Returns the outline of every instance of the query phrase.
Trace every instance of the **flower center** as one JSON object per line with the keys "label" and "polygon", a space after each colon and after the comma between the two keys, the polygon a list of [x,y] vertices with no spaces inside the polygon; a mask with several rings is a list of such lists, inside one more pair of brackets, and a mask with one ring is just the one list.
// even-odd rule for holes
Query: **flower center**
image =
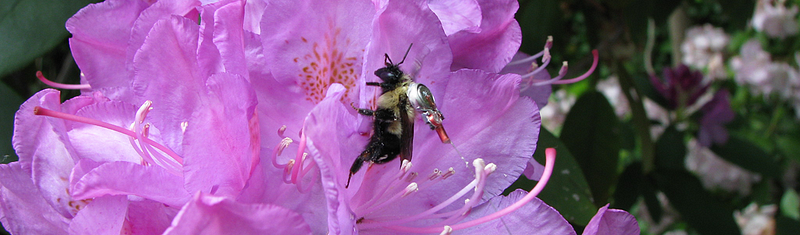
{"label": "flower center", "polygon": [[301,41],[306,44],[311,43],[312,52],[303,56],[294,58],[293,61],[302,67],[298,77],[300,87],[302,88],[306,95],[306,100],[310,101],[316,104],[320,102],[325,96],[326,91],[329,86],[334,83],[341,83],[348,91],[342,96],[342,102],[347,103],[352,102],[351,88],[356,87],[356,81],[359,75],[361,63],[357,57],[351,56],[347,56],[345,52],[339,50],[338,48],[348,48],[351,43],[347,38],[343,44],[339,39],[341,32],[341,28],[336,28],[331,36],[330,32],[324,35],[324,43],[312,42],[301,36]]}

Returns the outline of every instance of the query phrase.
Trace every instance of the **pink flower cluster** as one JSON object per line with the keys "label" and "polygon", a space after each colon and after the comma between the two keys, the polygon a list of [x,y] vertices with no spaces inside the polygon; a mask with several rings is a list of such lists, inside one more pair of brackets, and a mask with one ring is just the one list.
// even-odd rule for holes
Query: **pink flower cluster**
{"label": "pink flower cluster", "polygon": [[[21,161],[0,166],[0,222],[14,234],[283,234],[448,233],[458,229],[474,233],[511,232],[517,234],[575,234],[571,226],[558,212],[535,197],[549,179],[556,151],[548,150],[548,162],[539,185],[530,192],[517,191],[507,196],[499,195],[525,170],[536,147],[540,122],[537,103],[520,93],[522,81],[531,81],[532,75],[500,74],[516,53],[521,41],[520,27],[513,17],[518,7],[517,1],[398,1],[390,0],[360,1],[246,1],[110,0],[85,7],[67,22],[72,53],[85,78],[82,85],[55,87],[81,89],[83,94],[62,103],[57,89],[42,90],[23,104],[15,118],[14,146]],[[417,120],[412,161],[369,166],[354,176],[350,187],[345,187],[349,165],[368,141],[372,119],[356,113],[350,106],[367,107],[374,104],[378,89],[364,85],[379,79],[371,74],[383,65],[384,54],[399,59],[413,43],[402,69],[433,91],[454,145],[443,145],[421,120]],[[635,219],[626,212],[603,207],[587,226],[583,234],[639,234]],[[547,75],[540,85],[556,84],[564,75],[551,78]]]}

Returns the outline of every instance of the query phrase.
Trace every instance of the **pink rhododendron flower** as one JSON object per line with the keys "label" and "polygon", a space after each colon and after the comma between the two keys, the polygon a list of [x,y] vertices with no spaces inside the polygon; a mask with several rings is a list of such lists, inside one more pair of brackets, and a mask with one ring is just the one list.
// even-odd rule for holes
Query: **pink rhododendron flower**
{"label": "pink rhododendron flower", "polygon": [[[88,6],[68,22],[75,59],[85,76],[84,84],[58,87],[84,90],[84,94],[61,104],[56,90],[43,90],[24,104],[17,116],[15,143],[21,161],[0,167],[3,223],[14,233],[140,233],[151,234],[222,233],[345,234],[363,232],[436,232],[465,229],[477,233],[511,223],[517,233],[575,233],[559,213],[536,198],[550,177],[556,152],[550,149],[540,183],[529,194],[519,190],[506,197],[499,194],[520,176],[532,158],[540,125],[537,103],[521,94],[521,85],[544,71],[527,61],[521,62],[530,74],[496,74],[507,65],[519,47],[519,27],[513,18],[517,2],[474,1],[462,6],[465,12],[452,11],[453,1],[250,1],[228,0],[216,2],[179,1],[131,2],[113,0]],[[373,119],[356,113],[350,106],[371,107],[380,91],[364,84],[378,80],[372,73],[384,65],[384,54],[398,61],[411,45],[401,69],[430,88],[446,121],[453,145],[444,145],[422,120],[416,120],[413,158],[410,162],[395,161],[382,165],[370,164],[353,176],[351,187],[345,187],[349,166],[368,141]],[[631,222],[604,207],[596,218],[605,221],[588,231],[623,231],[601,225]],[[562,80],[567,66],[556,77],[534,82],[544,86],[583,79]],[[550,59],[547,46],[540,56],[545,68]]]}

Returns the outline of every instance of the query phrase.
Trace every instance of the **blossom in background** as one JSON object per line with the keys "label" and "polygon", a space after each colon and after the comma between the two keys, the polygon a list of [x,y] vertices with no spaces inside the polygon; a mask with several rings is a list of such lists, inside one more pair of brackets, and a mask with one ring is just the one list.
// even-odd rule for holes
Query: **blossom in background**
{"label": "blossom in background", "polygon": [[708,75],[712,78],[724,78],[726,74],[723,61],[723,50],[727,47],[730,37],[720,28],[716,28],[709,24],[701,26],[697,26],[687,29],[684,40],[681,44],[682,59],[682,63],[696,69],[707,69]]}
{"label": "blossom in background", "polygon": [[715,154],[709,149],[700,144],[698,141],[693,139],[687,143],[688,150],[685,160],[686,168],[698,176],[703,184],[705,188],[714,189],[721,189],[728,192],[737,192],[743,195],[748,195],[750,192],[750,188],[753,183],[760,181],[761,177],[757,174],[748,171],[738,166],[723,159]]}
{"label": "blossom in background", "polygon": [[694,104],[707,90],[709,86],[708,82],[704,82],[703,74],[698,71],[692,70],[687,66],[682,64],[674,68],[665,68],[663,71],[663,81],[654,75],[651,75],[650,79],[653,86],[667,101],[668,108],[673,110],[679,108],[685,108]]}
{"label": "blossom in background", "polygon": [[605,95],[609,102],[614,108],[616,114],[618,118],[623,118],[630,113],[630,107],[626,98],[619,83],[619,79],[616,75],[612,75],[607,78],[602,80],[597,83],[596,89]]}
{"label": "blossom in background", "polygon": [[747,235],[775,234],[776,228],[776,223],[774,217],[778,207],[775,205],[764,205],[760,206],[754,203],[752,203],[740,211],[735,211],[734,216],[738,225],[741,228],[742,234]]}
{"label": "blossom in background", "polygon": [[[779,99],[789,101],[796,107],[800,102],[800,96],[797,95],[800,90],[800,70],[796,67],[784,62],[773,62],[769,53],[763,50],[758,40],[750,40],[743,45],[741,49],[740,55],[731,59],[731,66],[736,73],[735,78],[737,83],[749,86],[754,94],[761,94],[768,98],[775,93]],[[796,60],[799,54],[795,54]]]}
{"label": "blossom in background", "polygon": [[751,22],[753,27],[759,32],[763,32],[769,36],[782,39],[797,34],[799,30],[796,17],[798,12],[798,6],[794,5],[787,9],[785,0],[759,0],[756,5],[756,8]]}
{"label": "blossom in background", "polygon": [[740,55],[732,58],[731,61],[731,68],[734,70],[735,74],[734,78],[737,83],[749,85],[755,94],[768,94],[774,89],[770,84],[771,77],[769,68],[771,67],[771,55],[767,52],[763,50],[759,41],[754,39],[744,43],[740,49]]}
{"label": "blossom in background", "polygon": [[714,97],[701,107],[702,116],[699,123],[698,140],[701,146],[708,147],[713,143],[722,145],[728,141],[728,134],[724,125],[733,121],[735,114],[731,108],[730,104],[729,91],[722,89],[715,93]]}
{"label": "blossom in background", "polygon": [[549,130],[560,130],[561,126],[562,126],[567,114],[572,106],[576,101],[576,97],[565,90],[562,89],[555,92],[550,99],[550,105],[543,107],[540,112],[543,120],[543,125]]}

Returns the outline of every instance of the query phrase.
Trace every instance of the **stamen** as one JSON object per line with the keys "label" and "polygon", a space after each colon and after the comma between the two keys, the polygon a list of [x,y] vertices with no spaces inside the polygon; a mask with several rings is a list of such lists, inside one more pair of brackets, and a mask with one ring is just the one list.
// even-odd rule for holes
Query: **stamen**
{"label": "stamen", "polygon": [[275,168],[280,168],[288,166],[285,164],[279,164],[277,161],[278,156],[280,156],[285,148],[287,147],[293,142],[291,138],[285,137],[285,138],[281,140],[277,146],[273,149],[272,162],[273,166],[277,167]]}
{"label": "stamen", "polygon": [[[477,219],[454,225],[449,225],[453,230],[457,230],[471,227],[480,224],[488,222],[506,215],[520,208],[529,202],[541,192],[549,180],[552,174],[556,155],[556,150],[553,148],[549,148],[545,150],[546,158],[545,169],[540,180],[532,190],[521,199],[510,206],[489,215]],[[390,223],[385,222],[381,223],[375,223],[361,224],[365,228],[382,227],[402,232],[421,233],[433,233],[440,232],[441,227],[434,226],[424,227],[413,227],[393,225],[385,225]],[[427,213],[427,211],[416,216],[411,220],[402,219],[398,221],[392,221],[391,223],[399,224],[418,219],[420,215]],[[492,171],[497,167],[491,166],[483,167],[484,170]],[[476,176],[481,175],[476,173]],[[470,202],[474,200],[471,198]]]}
{"label": "stamen", "polygon": [[545,50],[549,50],[552,46],[553,44],[553,40],[552,36],[548,36],[546,43],[543,50],[534,55],[531,56],[527,58],[516,61],[513,61],[506,65],[507,66],[519,65],[520,64],[535,63],[535,60],[541,57],[545,54]]}
{"label": "stamen", "polygon": [[418,173],[417,172],[413,172],[409,174],[408,175],[405,179],[406,182],[412,182],[418,175]]}
{"label": "stamen", "polygon": [[527,78],[531,78],[535,76],[537,74],[543,71],[545,71],[545,69],[549,64],[551,60],[551,56],[548,48],[545,48],[545,50],[543,50],[544,54],[542,60],[542,65],[532,71],[532,72],[522,75],[520,76],[524,79]]}
{"label": "stamen", "polygon": [[451,176],[455,174],[455,172],[453,168],[451,166],[448,171],[448,172],[445,173],[441,176],[443,180],[444,179],[449,178]]}
{"label": "stamen", "polygon": [[302,166],[303,166],[303,157],[306,146],[307,139],[306,138],[303,130],[301,130],[300,136],[300,140],[297,155],[296,153],[296,158],[295,163],[297,167],[292,167],[292,175],[291,182],[295,183],[299,181],[298,180]]}
{"label": "stamen", "polygon": [[[93,125],[105,128],[123,134],[127,135],[133,138],[137,138],[137,134],[130,130],[121,127],[97,120],[56,111],[47,109],[39,106],[35,106],[34,109],[34,114],[37,115],[46,116]],[[182,157],[179,156],[170,149],[146,137],[142,137],[141,140],[146,143],[153,146],[157,149],[163,152],[177,162],[182,165]]]}
{"label": "stamen", "polygon": [[596,68],[598,64],[599,58],[598,52],[595,48],[593,51],[592,49],[593,61],[592,65],[590,68],[587,72],[577,77],[570,79],[558,81],[553,83],[554,84],[568,84],[578,82],[588,77],[593,73]]}
{"label": "stamen", "polygon": [[37,70],[36,74],[37,78],[44,83],[49,86],[61,89],[77,90],[86,89],[91,89],[91,86],[88,84],[64,84],[51,81],[44,77],[42,72]]}
{"label": "stamen", "polygon": [[[352,211],[357,212],[368,209],[370,205],[378,204],[376,203],[386,197],[388,189],[394,188],[398,185],[405,182],[412,182],[409,180],[403,181],[402,178],[410,169],[412,165],[410,161],[404,159],[400,169],[396,175],[395,179],[399,179],[391,182],[387,184],[381,189],[375,191],[380,193],[374,195],[380,195],[382,196],[372,197],[371,199],[364,203],[359,207]],[[416,177],[417,173],[413,172],[408,176],[412,179]]]}
{"label": "stamen", "polygon": [[384,201],[371,207],[367,208],[359,213],[358,214],[362,215],[366,215],[376,210],[384,207],[391,204],[391,202],[393,202],[402,197],[408,196],[410,194],[414,192],[418,191],[419,187],[418,187],[417,183],[413,182],[408,185],[405,189],[395,194],[387,200]]}
{"label": "stamen", "polygon": [[182,133],[185,134],[186,130],[188,126],[188,122],[186,121],[182,122],[181,121],[180,125]]}
{"label": "stamen", "polygon": [[565,76],[568,70],[568,62],[564,61],[560,70],[559,69],[559,74],[555,77],[552,78],[548,80],[536,82],[531,85],[537,86],[548,85],[560,80],[561,79]]}
{"label": "stamen", "polygon": [[[440,210],[443,209],[459,199],[460,198],[465,195],[479,184],[480,178],[483,178],[480,173],[485,166],[482,159],[479,158],[472,162],[476,165],[476,178],[458,192],[446,200],[439,204],[427,210],[416,215],[411,216],[403,218],[397,220],[362,224],[361,227],[364,229],[380,227],[391,225],[401,224],[412,221],[423,219],[430,217]],[[359,215],[364,215],[366,214],[359,213]],[[454,172],[451,167],[450,171]],[[433,216],[436,217],[441,217],[439,216]],[[457,210],[457,212],[461,210]]]}

